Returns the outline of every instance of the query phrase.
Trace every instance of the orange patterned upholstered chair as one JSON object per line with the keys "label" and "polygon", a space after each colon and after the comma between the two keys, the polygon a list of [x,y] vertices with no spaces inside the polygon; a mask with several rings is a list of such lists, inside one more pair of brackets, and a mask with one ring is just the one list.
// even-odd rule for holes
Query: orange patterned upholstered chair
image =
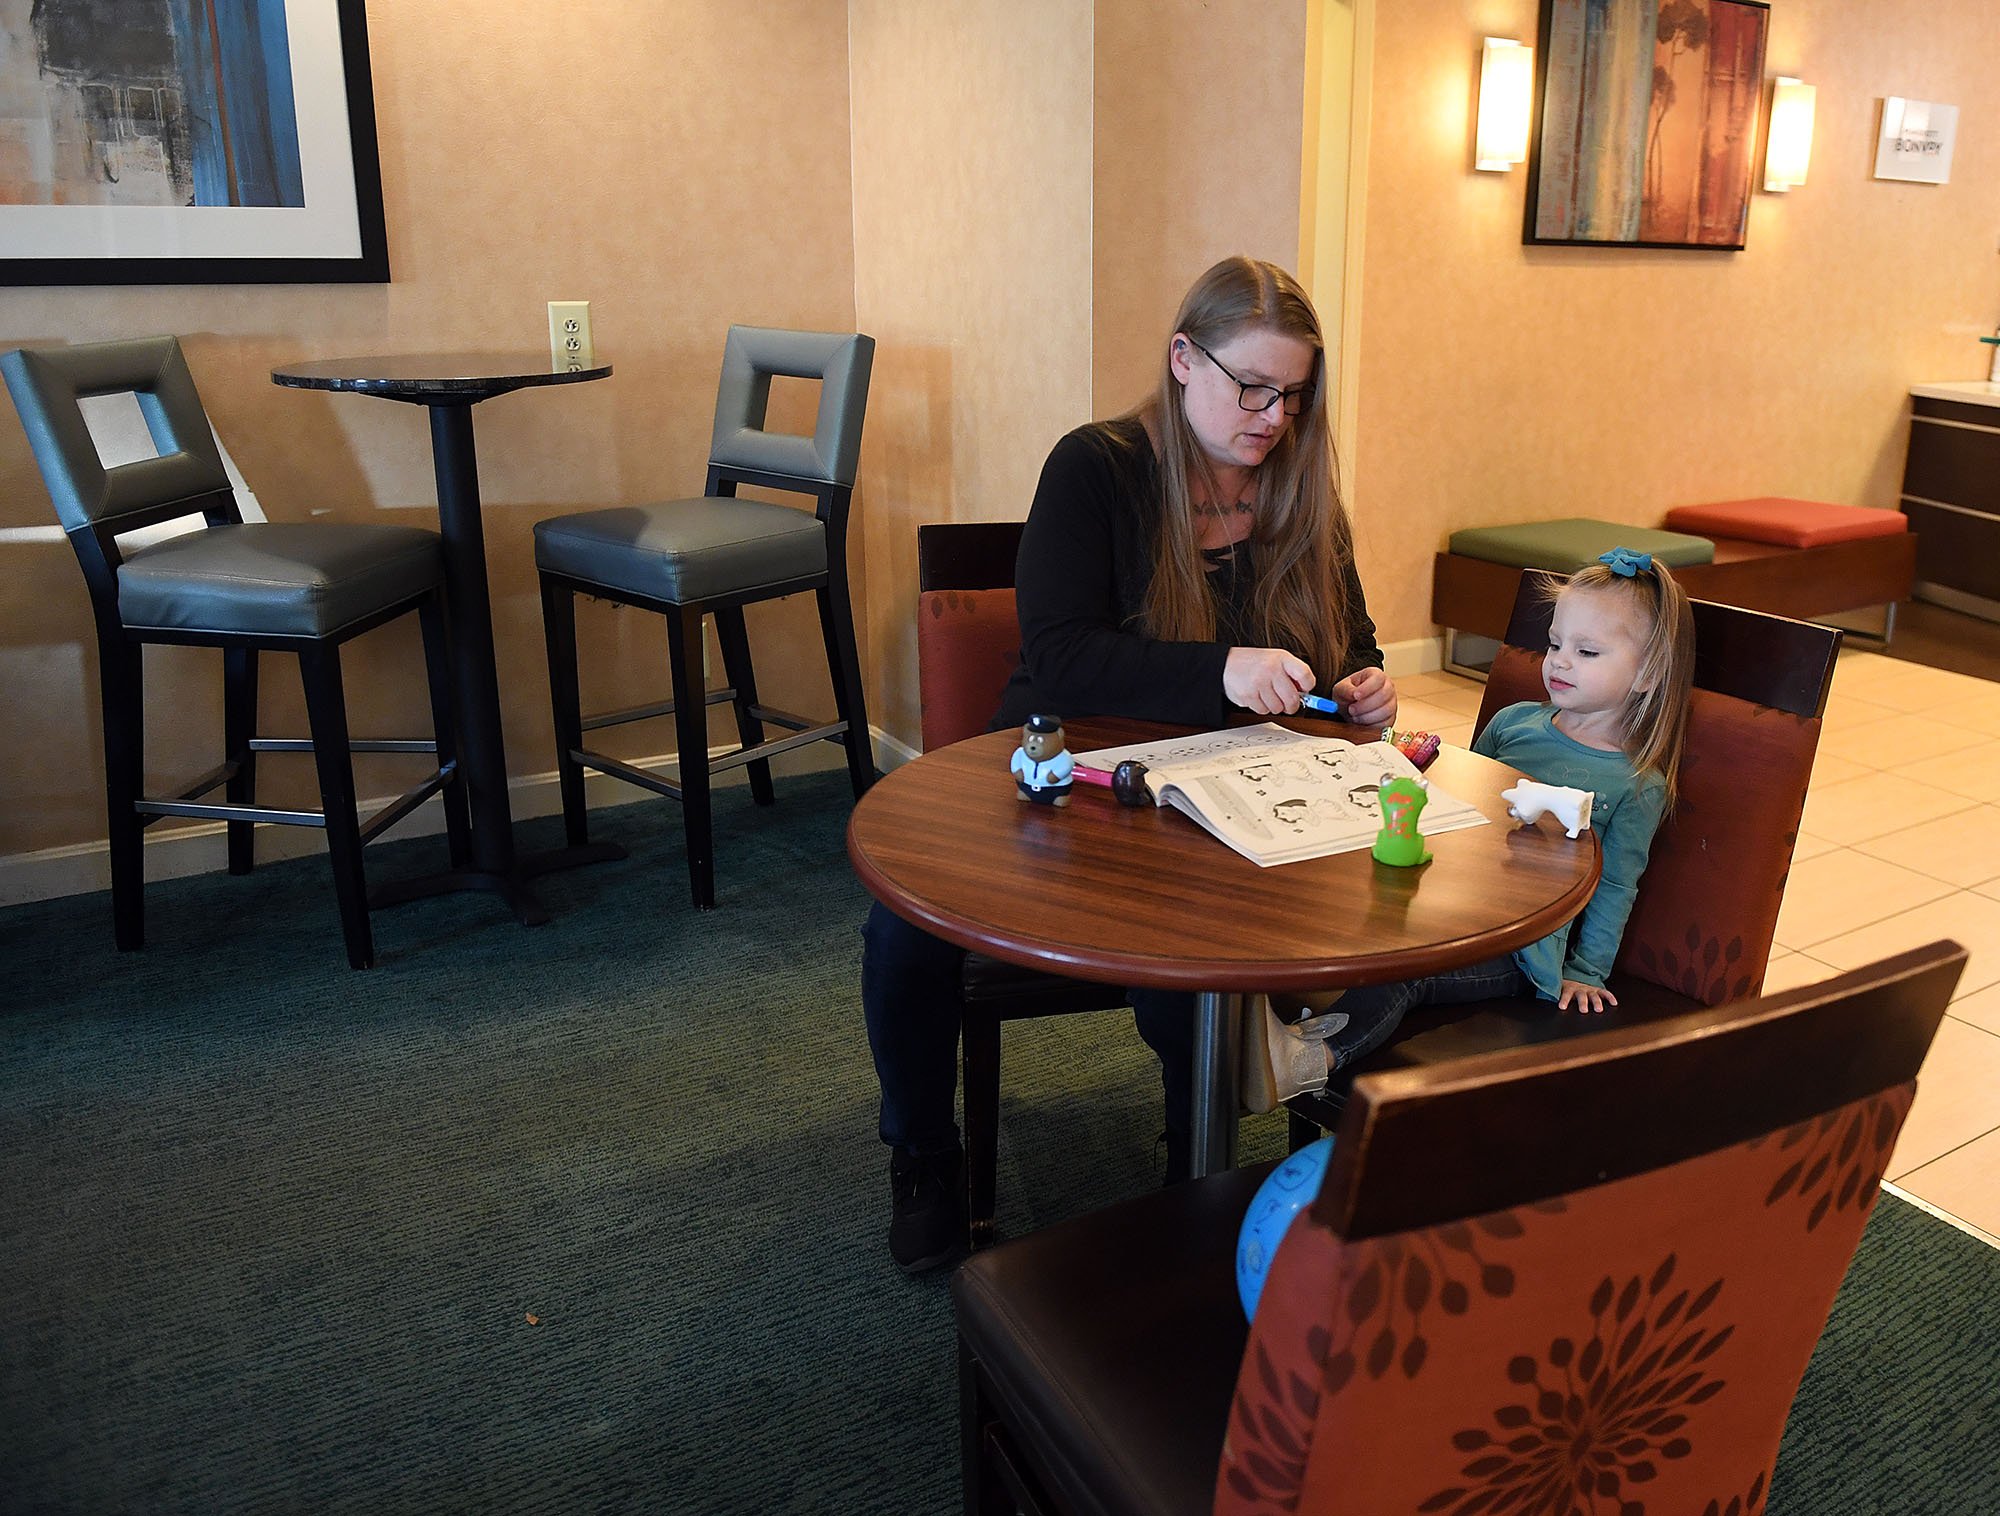
{"label": "orange patterned upholstered chair", "polygon": [[[1023,523],[931,523],[918,528],[919,598],[918,646],[922,739],[926,752],[986,731],[1019,657],[1020,637],[1015,605],[1014,566]],[[964,1129],[970,1241],[975,1248],[992,1240],[997,1191],[1001,1024],[1005,1020],[1123,1007],[1127,997],[1121,988],[1055,976],[971,952],[962,974],[964,1008],[962,1026]]]}
{"label": "orange patterned upholstered chair", "polygon": [[1046,1229],[973,1257],[952,1282],[959,1323],[967,1510],[1114,1513],[1473,1513],[1587,1511],[1603,1516],[1754,1516],[1762,1510],[1789,1409],[1874,1200],[1926,1052],[1966,959],[1962,947],[1940,942],[1818,985],[1562,1042],[1368,1076],[1355,1083],[1320,1193],[1280,1242],[1253,1326],[1242,1324],[1232,1268],[1237,1226],[1263,1170],[1219,1174]]}
{"label": "orange patterned upholstered chair", "polygon": [[[1591,1033],[1756,994],[1761,988],[1820,733],[1821,719],[1841,639],[1840,630],[1696,600],[1697,666],[1677,803],[1656,838],[1610,983],[1619,1006],[1591,1018],[1559,1013],[1546,1001],[1491,1001],[1416,1011],[1355,1072],[1438,1062],[1497,1047]],[[1563,576],[1524,572],[1508,633],[1492,665],[1477,722],[1480,729],[1508,703],[1546,698],[1540,670],[1552,607],[1547,593]],[[1295,1145],[1336,1124],[1342,1092],[1291,1101]]]}

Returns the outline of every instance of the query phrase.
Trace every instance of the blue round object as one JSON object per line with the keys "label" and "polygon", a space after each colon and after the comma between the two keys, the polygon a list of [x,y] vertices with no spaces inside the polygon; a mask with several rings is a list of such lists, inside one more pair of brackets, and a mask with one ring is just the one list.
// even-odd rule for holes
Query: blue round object
{"label": "blue round object", "polygon": [[1326,1136],[1291,1154],[1267,1177],[1250,1204],[1242,1224],[1236,1256],[1236,1278],[1246,1317],[1253,1320],[1266,1277],[1279,1245],[1296,1216],[1317,1197],[1332,1151],[1334,1138]]}

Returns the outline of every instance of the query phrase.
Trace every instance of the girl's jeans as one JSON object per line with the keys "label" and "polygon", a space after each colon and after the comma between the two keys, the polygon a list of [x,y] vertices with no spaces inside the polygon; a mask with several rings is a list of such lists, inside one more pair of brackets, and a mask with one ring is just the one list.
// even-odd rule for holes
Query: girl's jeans
{"label": "girl's jeans", "polygon": [[1409,1009],[1423,1005],[1442,1005],[1534,994],[1533,985],[1516,966],[1511,955],[1503,955],[1425,978],[1365,986],[1348,991],[1330,1006],[1348,1016],[1348,1023],[1326,1041],[1335,1071],[1346,1068],[1388,1040]]}

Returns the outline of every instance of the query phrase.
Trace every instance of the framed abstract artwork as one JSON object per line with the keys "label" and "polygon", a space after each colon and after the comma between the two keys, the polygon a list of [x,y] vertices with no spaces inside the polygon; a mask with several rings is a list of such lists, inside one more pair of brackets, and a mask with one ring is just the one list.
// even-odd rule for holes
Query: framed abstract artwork
{"label": "framed abstract artwork", "polygon": [[1536,117],[1523,240],[1530,244],[1603,245],[1736,251],[1743,247],[1753,181],[1769,6],[1760,0],[1542,0]]}
{"label": "framed abstract artwork", "polygon": [[387,281],[389,273],[363,0],[0,0],[0,285]]}

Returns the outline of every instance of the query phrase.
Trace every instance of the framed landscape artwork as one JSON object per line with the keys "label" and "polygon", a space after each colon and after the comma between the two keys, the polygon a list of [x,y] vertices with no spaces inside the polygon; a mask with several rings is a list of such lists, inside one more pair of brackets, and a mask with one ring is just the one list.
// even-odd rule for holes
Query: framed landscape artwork
{"label": "framed landscape artwork", "polygon": [[13,285],[385,281],[389,276],[363,0],[0,0],[0,283]]}
{"label": "framed landscape artwork", "polygon": [[1752,187],[1769,7],[1760,0],[1542,0],[1538,65],[1540,75],[1524,237],[1527,243],[1739,250],[1743,247]]}

